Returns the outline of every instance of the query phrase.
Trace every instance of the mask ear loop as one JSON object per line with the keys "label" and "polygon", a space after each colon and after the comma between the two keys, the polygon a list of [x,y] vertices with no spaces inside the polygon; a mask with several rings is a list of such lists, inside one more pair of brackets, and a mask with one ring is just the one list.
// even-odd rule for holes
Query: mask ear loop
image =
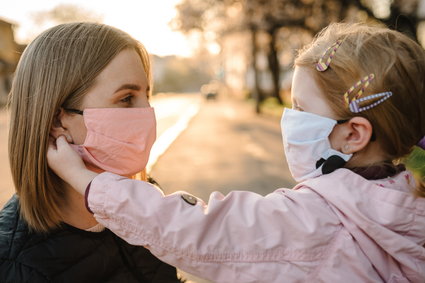
{"label": "mask ear loop", "polygon": [[83,111],[81,110],[69,108],[64,108],[65,111],[81,115],[83,115]]}

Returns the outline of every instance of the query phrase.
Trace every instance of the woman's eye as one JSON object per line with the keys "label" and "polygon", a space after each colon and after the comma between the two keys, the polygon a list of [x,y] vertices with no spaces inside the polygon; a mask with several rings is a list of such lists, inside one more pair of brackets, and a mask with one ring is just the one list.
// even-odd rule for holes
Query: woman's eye
{"label": "woman's eye", "polygon": [[120,100],[120,102],[127,103],[131,103],[132,101],[133,96],[131,95],[129,95],[124,98]]}

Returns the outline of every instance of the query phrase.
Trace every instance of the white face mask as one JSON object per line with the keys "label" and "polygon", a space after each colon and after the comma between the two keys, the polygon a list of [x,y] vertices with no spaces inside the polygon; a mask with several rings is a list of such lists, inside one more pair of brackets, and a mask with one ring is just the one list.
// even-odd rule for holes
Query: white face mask
{"label": "white face mask", "polygon": [[340,168],[351,158],[352,154],[344,154],[331,148],[329,136],[338,121],[310,113],[285,108],[281,122],[283,141],[284,148],[289,168],[294,179],[299,182],[315,177],[332,172],[338,168]]}

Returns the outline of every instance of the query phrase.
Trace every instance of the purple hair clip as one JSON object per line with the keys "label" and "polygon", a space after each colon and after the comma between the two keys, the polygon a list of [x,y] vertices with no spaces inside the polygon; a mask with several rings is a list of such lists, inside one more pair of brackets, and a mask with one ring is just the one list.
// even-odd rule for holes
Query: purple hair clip
{"label": "purple hair clip", "polygon": [[425,136],[418,142],[417,146],[423,149],[424,151],[425,149]]}
{"label": "purple hair clip", "polygon": [[[392,96],[392,91],[387,91],[389,92],[384,92],[370,95],[362,98],[354,99],[349,103],[349,107],[350,111],[354,113],[358,113],[363,111],[368,110],[378,105],[386,100]],[[363,107],[360,106],[360,103],[369,100],[373,100],[378,98],[380,98],[379,100],[373,103]]]}
{"label": "purple hair clip", "polygon": [[[341,45],[342,44],[342,40],[337,40],[336,42],[326,49],[319,60],[316,65],[316,70],[322,72],[328,69],[333,58],[337,50]],[[331,49],[331,51],[326,59],[326,56]]]}

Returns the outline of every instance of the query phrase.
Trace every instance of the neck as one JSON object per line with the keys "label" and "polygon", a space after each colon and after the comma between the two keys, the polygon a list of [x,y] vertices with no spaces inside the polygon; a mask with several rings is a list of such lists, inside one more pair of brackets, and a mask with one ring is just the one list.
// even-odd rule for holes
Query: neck
{"label": "neck", "polygon": [[72,188],[69,185],[65,184],[66,188],[66,200],[61,212],[62,212],[62,217],[64,222],[70,225],[83,230],[90,228],[94,226],[98,223],[92,214],[86,209],[85,205],[85,201],[84,197]]}
{"label": "neck", "polygon": [[347,168],[362,167],[366,167],[387,162],[391,160],[383,151],[379,144],[375,142],[371,142],[371,143],[359,152],[356,152],[346,165]]}

